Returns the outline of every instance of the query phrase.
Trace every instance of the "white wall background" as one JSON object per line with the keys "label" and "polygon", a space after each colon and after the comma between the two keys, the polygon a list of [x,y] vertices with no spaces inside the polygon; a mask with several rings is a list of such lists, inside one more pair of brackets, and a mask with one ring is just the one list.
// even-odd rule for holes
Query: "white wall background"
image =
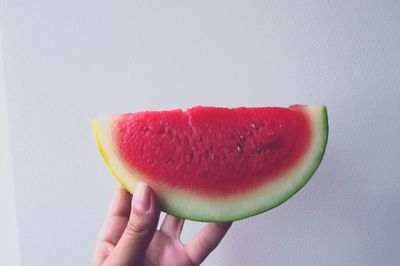
{"label": "white wall background", "polygon": [[18,239],[16,217],[14,185],[11,162],[9,139],[8,117],[7,113],[5,92],[2,45],[1,30],[0,33],[0,264],[7,265],[20,265],[20,257]]}
{"label": "white wall background", "polygon": [[[3,0],[2,19],[4,38],[5,68],[17,204],[18,227],[23,265],[87,265],[115,183],[100,159],[94,144],[89,121],[99,113],[115,113],[152,109],[166,109],[196,105],[243,106],[289,105],[293,103],[326,104],[329,109],[331,131],[326,156],[316,175],[306,187],[287,203],[268,213],[236,223],[217,251],[206,261],[206,265],[396,265],[400,259],[398,248],[400,244],[400,141],[399,105],[400,88],[400,1],[138,1],[132,0],[98,1],[90,0]],[[183,238],[187,241],[201,225],[189,222]]]}

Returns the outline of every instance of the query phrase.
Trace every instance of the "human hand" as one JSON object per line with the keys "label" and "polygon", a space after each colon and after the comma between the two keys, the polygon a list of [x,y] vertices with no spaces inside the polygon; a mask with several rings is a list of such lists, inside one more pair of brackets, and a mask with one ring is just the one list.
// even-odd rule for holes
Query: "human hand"
{"label": "human hand", "polygon": [[175,217],[167,214],[159,230],[157,228],[160,212],[160,208],[155,194],[150,187],[143,183],[139,183],[136,187],[134,197],[122,187],[118,187],[113,200],[103,231],[100,235],[94,255],[93,265],[97,266],[116,265],[120,266],[143,265],[176,265],[174,266],[198,265],[215,249],[231,225],[233,223],[210,223],[205,226],[191,242],[187,244],[183,244],[179,238],[183,228],[184,220]]}

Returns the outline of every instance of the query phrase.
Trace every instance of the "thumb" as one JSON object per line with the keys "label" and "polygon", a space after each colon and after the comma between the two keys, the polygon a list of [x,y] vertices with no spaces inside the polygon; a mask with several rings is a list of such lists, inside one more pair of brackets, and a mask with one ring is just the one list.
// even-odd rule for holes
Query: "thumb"
{"label": "thumb", "polygon": [[158,224],[158,221],[160,213],[160,208],[155,194],[149,186],[144,183],[139,182],[136,186],[132,200],[131,211],[128,223],[121,238],[120,239],[110,255],[105,262],[105,265],[140,265],[145,255],[147,247],[152,239]]}

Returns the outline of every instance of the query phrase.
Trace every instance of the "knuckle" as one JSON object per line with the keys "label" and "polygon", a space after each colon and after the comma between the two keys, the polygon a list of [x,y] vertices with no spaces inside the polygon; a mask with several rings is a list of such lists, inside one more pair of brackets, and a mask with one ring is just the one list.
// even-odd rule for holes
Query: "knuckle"
{"label": "knuckle", "polygon": [[136,236],[146,235],[149,231],[148,227],[148,223],[146,221],[142,221],[134,220],[133,221],[129,221],[125,230],[127,235]]}

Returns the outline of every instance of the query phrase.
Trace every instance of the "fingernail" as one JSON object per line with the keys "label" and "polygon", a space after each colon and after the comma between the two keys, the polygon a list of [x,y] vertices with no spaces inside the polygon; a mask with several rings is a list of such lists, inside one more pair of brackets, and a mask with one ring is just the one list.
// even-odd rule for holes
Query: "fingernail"
{"label": "fingernail", "polygon": [[148,185],[144,184],[146,183],[138,182],[136,185],[134,193],[134,199],[133,201],[134,207],[140,211],[146,212],[145,211],[149,210],[150,206],[150,193]]}

